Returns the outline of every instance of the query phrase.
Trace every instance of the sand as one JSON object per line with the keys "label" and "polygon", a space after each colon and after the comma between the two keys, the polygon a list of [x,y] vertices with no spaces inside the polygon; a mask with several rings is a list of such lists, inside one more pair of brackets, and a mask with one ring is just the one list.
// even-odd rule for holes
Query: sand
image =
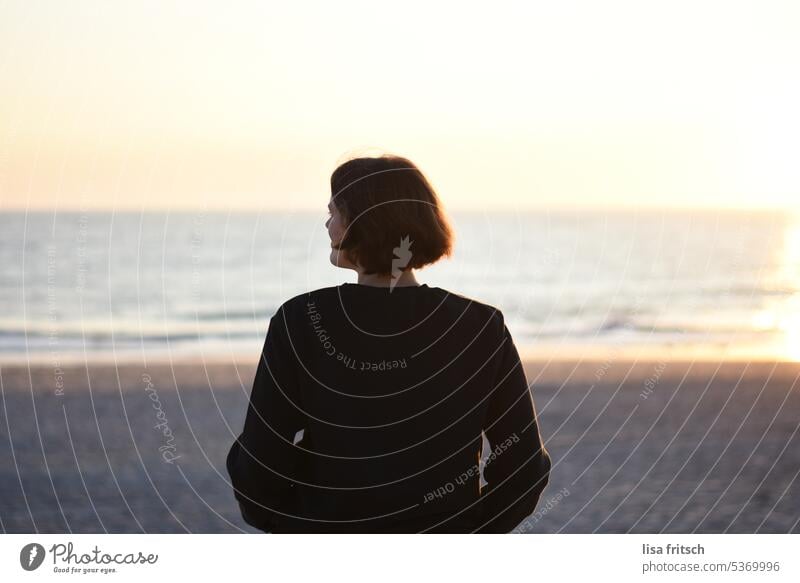
{"label": "sand", "polygon": [[[604,360],[526,361],[526,371],[533,386],[543,436],[554,461],[551,481],[535,514],[518,527],[521,532],[632,532],[775,533],[800,532],[800,388],[798,363],[638,361],[615,357]],[[4,532],[87,533],[256,532],[241,521],[223,465],[229,446],[241,429],[255,365],[249,361],[210,362],[185,358],[171,363],[101,362],[55,366],[47,364],[0,364],[3,415],[0,421],[0,527]]]}

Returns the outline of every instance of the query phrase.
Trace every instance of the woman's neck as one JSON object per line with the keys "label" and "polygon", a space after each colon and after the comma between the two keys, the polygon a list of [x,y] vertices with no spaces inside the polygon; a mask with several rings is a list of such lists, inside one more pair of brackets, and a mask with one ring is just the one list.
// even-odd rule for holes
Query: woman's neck
{"label": "woman's neck", "polygon": [[398,278],[391,275],[373,274],[365,274],[358,271],[358,284],[380,287],[396,287],[419,286],[419,284],[415,277],[413,270],[407,270],[402,272]]}

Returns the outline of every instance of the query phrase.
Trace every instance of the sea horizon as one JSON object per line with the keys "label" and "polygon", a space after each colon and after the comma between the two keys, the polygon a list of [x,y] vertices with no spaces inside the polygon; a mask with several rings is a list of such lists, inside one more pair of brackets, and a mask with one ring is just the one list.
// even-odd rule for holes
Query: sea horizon
{"label": "sea horizon", "polygon": [[[524,357],[607,357],[608,353],[675,358],[759,358],[800,361],[798,332],[800,287],[800,220],[779,211],[617,209],[563,209],[478,212],[464,209],[450,213],[457,236],[454,257],[418,272],[419,281],[498,307],[503,312]],[[283,301],[307,291],[355,280],[355,274],[331,267],[324,214],[306,210],[260,212],[191,210],[52,210],[0,211],[3,284],[0,288],[0,362],[62,358],[66,361],[90,357],[135,358],[138,353],[159,356],[256,355],[270,318]]]}

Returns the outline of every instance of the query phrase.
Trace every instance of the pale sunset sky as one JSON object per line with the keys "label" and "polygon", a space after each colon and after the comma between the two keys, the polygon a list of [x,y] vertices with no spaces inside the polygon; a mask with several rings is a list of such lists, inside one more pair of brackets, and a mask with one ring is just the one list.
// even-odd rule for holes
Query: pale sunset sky
{"label": "pale sunset sky", "polygon": [[619,1],[486,3],[380,2],[38,2],[0,1],[0,209],[154,208],[317,209],[323,212],[329,195],[329,176],[337,163],[355,154],[389,152],[410,157],[427,174],[450,209],[488,209],[616,207],[800,208],[800,4],[796,2]]}

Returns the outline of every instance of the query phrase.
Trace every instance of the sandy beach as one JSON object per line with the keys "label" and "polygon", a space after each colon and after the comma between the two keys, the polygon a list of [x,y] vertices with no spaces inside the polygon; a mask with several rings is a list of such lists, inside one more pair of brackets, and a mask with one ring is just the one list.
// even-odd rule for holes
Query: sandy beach
{"label": "sandy beach", "polygon": [[[800,396],[798,363],[634,360],[620,357],[594,360],[526,360],[526,371],[534,391],[542,433],[554,462],[551,480],[536,513],[517,528],[523,532],[548,533],[632,532],[775,533],[800,532]],[[96,362],[92,364],[0,364],[3,418],[0,422],[0,527],[4,532],[89,533],[256,532],[241,521],[225,471],[225,454],[241,428],[255,368],[249,360],[214,362],[186,358],[170,362]]]}

